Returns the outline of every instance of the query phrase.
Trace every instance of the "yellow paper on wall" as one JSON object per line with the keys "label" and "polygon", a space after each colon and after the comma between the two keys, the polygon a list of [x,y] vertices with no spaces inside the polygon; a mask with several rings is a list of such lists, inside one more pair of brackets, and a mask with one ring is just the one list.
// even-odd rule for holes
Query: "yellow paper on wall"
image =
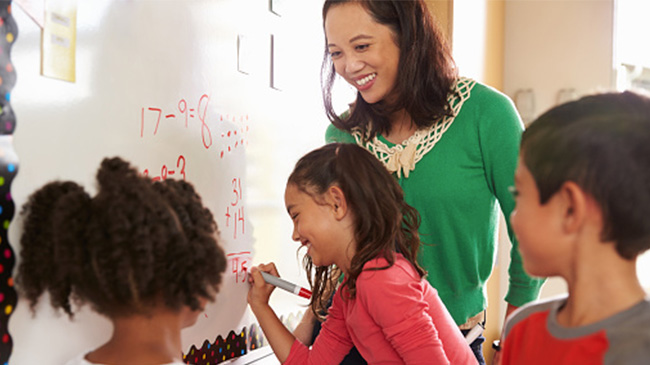
{"label": "yellow paper on wall", "polygon": [[76,67],[75,63],[76,51],[76,24],[77,4],[77,0],[46,0],[45,9],[45,18],[41,42],[42,46],[41,59],[41,75],[75,83]]}

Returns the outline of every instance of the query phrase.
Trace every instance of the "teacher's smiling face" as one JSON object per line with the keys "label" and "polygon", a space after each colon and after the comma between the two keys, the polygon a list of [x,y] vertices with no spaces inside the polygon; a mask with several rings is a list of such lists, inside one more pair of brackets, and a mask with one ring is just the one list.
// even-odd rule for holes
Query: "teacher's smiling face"
{"label": "teacher's smiling face", "polygon": [[396,82],[398,70],[400,52],[395,40],[395,34],[389,27],[375,21],[361,4],[350,2],[331,7],[327,13],[324,24],[327,41],[327,46],[336,72],[357,89],[367,103],[373,104],[391,97]]}

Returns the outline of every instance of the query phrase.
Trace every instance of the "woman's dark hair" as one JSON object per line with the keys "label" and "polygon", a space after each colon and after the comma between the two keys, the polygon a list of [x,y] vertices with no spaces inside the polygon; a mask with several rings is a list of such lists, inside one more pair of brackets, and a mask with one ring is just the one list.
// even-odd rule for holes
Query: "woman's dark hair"
{"label": "woman's dark hair", "polygon": [[524,163],[533,176],[540,194],[540,203],[544,204],[568,181],[574,182],[597,202],[603,215],[602,241],[616,241],[616,251],[624,258],[631,259],[650,247],[650,225],[648,221],[650,214],[650,98],[630,92],[592,95],[553,108],[535,120],[522,135],[521,154]]}
{"label": "woman's dark hair", "polygon": [[226,265],[225,255],[217,240],[217,227],[212,215],[190,184],[182,181],[168,180],[155,183],[140,175],[126,162],[117,157],[103,160],[97,174],[98,192],[93,198],[79,185],[73,182],[50,182],[30,196],[21,213],[25,216],[17,279],[18,287],[33,309],[42,294],[49,291],[52,307],[63,309],[69,316],[73,316],[73,304],[90,304],[96,312],[112,318],[148,314],[151,308],[162,306],[178,311],[183,305],[195,310],[201,309],[200,297],[213,301],[219,288]]}
{"label": "woman's dark hair", "polygon": [[[378,257],[384,257],[390,265],[378,269],[384,269],[393,265],[395,260],[394,253],[399,252],[414,266],[421,277],[426,273],[417,263],[417,256],[420,244],[418,233],[420,218],[416,210],[404,201],[403,191],[396,181],[379,161],[363,148],[353,144],[332,143],[308,153],[298,161],[288,180],[288,184],[292,184],[302,191],[310,195],[318,202],[330,186],[338,186],[343,192],[354,219],[355,241],[357,242],[356,253],[352,259],[345,285],[351,298],[356,296],[356,281],[363,269],[365,263]],[[314,294],[311,300],[311,308],[317,316],[325,312],[327,301],[339,278],[340,272],[332,266],[316,268],[307,254],[304,259],[308,278]]]}
{"label": "woman's dark hair", "polygon": [[348,131],[357,128],[364,132],[364,138],[371,138],[380,133],[387,133],[390,129],[390,115],[402,109],[409,113],[417,127],[429,127],[445,116],[451,115],[452,111],[447,98],[452,91],[458,74],[448,46],[423,0],[326,0],[323,6],[323,23],[331,7],[347,3],[355,3],[365,8],[375,21],[389,27],[395,35],[395,42],[400,49],[399,72],[393,92],[397,97],[395,104],[388,104],[384,101],[368,105],[359,92],[349,113],[342,120],[333,109],[331,93],[336,73],[326,45],[322,67],[321,82],[326,113],[333,125],[340,129]]}

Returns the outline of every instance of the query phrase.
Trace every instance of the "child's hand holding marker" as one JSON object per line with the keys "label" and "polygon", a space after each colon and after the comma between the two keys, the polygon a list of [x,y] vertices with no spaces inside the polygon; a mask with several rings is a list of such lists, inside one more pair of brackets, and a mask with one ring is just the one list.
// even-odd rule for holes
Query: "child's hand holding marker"
{"label": "child's hand holding marker", "polygon": [[262,304],[267,304],[270,296],[275,287],[281,288],[287,291],[307,299],[311,298],[311,291],[280,278],[274,263],[267,264],[261,264],[256,267],[252,267],[249,276],[249,283],[252,285],[248,295],[248,301],[251,306]]}
{"label": "child's hand holding marker", "polygon": [[269,263],[251,267],[249,278],[250,288],[247,299],[252,310],[256,307],[268,305],[269,298],[275,287],[275,286],[266,283],[262,275],[262,271],[279,277],[279,274],[274,263]]}
{"label": "child's hand holding marker", "polygon": [[310,299],[312,294],[311,291],[289,282],[285,280],[262,271],[261,273],[263,277],[266,282],[289,292],[307,299]]}

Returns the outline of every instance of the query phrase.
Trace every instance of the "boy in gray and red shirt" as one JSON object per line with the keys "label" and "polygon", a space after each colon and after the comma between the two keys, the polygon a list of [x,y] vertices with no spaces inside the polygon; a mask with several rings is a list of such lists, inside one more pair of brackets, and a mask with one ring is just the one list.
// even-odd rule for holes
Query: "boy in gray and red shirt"
{"label": "boy in gray and red shirt", "polygon": [[554,108],[537,119],[523,134],[519,162],[515,177],[516,206],[511,215],[511,224],[517,236],[525,270],[533,276],[559,276],[567,280],[569,297],[523,307],[508,318],[501,342],[502,350],[497,357],[501,364],[650,364],[650,304],[636,274],[636,258],[650,247],[650,99],[630,92],[589,96]]}

